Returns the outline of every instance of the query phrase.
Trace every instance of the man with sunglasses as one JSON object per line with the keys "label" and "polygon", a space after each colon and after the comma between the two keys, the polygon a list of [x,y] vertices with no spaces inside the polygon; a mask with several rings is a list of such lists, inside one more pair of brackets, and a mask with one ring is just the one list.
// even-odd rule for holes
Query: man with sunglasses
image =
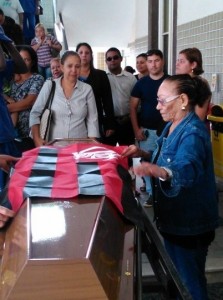
{"label": "man with sunglasses", "polygon": [[122,58],[120,50],[114,47],[107,49],[105,57],[108,70],[107,74],[110,82],[112,94],[114,108],[115,120],[115,133],[111,136],[106,139],[108,139],[107,143],[111,145],[116,145],[117,143],[120,145],[131,145],[134,141],[134,134],[131,122],[130,115],[130,100],[131,92],[136,82],[135,76],[130,73],[123,70],[121,66]]}
{"label": "man with sunglasses", "polygon": [[[149,151],[153,152],[156,146],[156,141],[158,137],[157,133],[159,133],[163,128],[164,123],[161,116],[159,111],[156,109],[157,103],[157,92],[160,86],[163,81],[168,75],[164,74],[164,63],[163,54],[160,50],[156,49],[152,49],[147,52],[147,66],[149,74],[148,76],[144,76],[141,80],[137,81],[137,82],[131,94],[130,107],[130,114],[135,136],[140,148],[145,151]],[[143,206],[148,207],[152,206],[152,191],[149,177],[145,178],[146,186],[146,191],[148,194],[148,198],[145,202]],[[138,113],[139,109],[140,105],[140,113]]]}

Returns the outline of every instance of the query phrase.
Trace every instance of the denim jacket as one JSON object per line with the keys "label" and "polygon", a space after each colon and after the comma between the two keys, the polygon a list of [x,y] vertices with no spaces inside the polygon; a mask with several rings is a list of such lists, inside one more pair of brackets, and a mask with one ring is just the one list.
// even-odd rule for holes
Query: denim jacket
{"label": "denim jacket", "polygon": [[176,235],[198,235],[215,229],[218,225],[218,214],[217,193],[214,173],[212,153],[210,138],[209,134],[203,122],[199,120],[195,113],[191,112],[185,117],[168,137],[167,136],[171,123],[167,124],[162,134],[157,142],[158,146],[153,155],[153,161],[155,160],[157,165],[169,168],[173,173],[173,178],[169,181],[162,181],[158,179],[153,180],[154,206],[155,218],[158,229],[163,232]]}

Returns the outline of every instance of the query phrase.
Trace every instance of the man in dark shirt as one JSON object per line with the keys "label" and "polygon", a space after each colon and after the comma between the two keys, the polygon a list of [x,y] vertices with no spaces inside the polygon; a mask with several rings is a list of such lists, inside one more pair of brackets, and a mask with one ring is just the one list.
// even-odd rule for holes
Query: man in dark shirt
{"label": "man in dark shirt", "polygon": [[[164,123],[159,111],[156,109],[157,103],[157,92],[161,84],[166,77],[163,70],[164,64],[163,54],[160,50],[156,49],[152,49],[147,52],[147,64],[149,75],[144,77],[137,82],[133,89],[131,94],[130,107],[130,114],[135,136],[135,137],[139,144],[139,146],[142,150],[149,151],[153,152],[156,146],[156,141],[158,137],[157,133],[163,129]],[[151,192],[151,186],[149,178],[145,179],[146,183],[146,190],[149,195],[149,201],[146,201],[145,206],[151,206],[152,199]],[[138,113],[139,109],[140,104],[140,113]]]}

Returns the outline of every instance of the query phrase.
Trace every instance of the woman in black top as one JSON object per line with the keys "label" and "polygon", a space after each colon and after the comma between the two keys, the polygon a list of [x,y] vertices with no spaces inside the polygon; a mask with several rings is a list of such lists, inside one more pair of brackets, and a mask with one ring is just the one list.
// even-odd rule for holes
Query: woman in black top
{"label": "woman in black top", "polygon": [[93,53],[92,49],[90,45],[86,43],[79,43],[76,48],[76,50],[79,55],[81,59],[81,71],[79,79],[80,80],[90,84],[93,90],[96,102],[98,114],[99,127],[101,138],[101,142],[106,143],[106,137],[111,136],[114,132],[114,114],[113,103],[110,84],[105,71],[94,68],[93,63]]}

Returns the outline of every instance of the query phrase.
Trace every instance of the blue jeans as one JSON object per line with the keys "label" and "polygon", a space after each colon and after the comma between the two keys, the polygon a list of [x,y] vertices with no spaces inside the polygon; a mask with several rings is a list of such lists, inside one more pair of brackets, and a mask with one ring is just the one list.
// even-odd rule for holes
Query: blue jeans
{"label": "blue jeans", "polygon": [[25,40],[28,43],[26,44],[30,44],[31,40],[35,37],[35,14],[29,13],[25,13],[24,11],[23,18],[23,32]]}
{"label": "blue jeans", "polygon": [[164,238],[165,247],[177,270],[182,280],[188,289],[192,296],[193,300],[208,300],[207,289],[207,284],[205,274],[205,267],[206,259],[208,251],[208,246],[198,246],[192,249],[188,248],[184,248],[180,246],[174,244],[170,242]]}
{"label": "blue jeans", "polygon": [[49,65],[49,67],[44,67],[38,66],[38,68],[39,74],[43,76],[45,80],[50,77],[52,76],[51,70]]}
{"label": "blue jeans", "polygon": [[[153,152],[155,150],[156,146],[156,142],[158,138],[157,133],[156,135],[156,130],[146,129],[148,128],[143,128],[144,131],[146,136],[147,136],[147,139],[143,141],[139,141],[139,148],[147,152],[149,151]],[[147,193],[151,194],[152,193],[152,189],[149,175],[144,177],[146,185],[146,189]]]}

